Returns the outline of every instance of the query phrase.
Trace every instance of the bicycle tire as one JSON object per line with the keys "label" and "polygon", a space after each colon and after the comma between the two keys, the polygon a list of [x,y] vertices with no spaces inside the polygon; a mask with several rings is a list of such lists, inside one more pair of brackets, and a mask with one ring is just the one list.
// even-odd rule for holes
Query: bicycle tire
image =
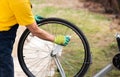
{"label": "bicycle tire", "polygon": [[[46,19],[42,19],[38,25],[39,25],[39,27],[44,29],[50,33],[55,35],[62,34],[62,35],[65,34],[65,35],[67,34],[71,36],[71,40],[69,44],[63,48],[64,50],[62,52],[64,60],[60,58],[61,65],[62,65],[66,75],[66,77],[83,77],[86,73],[91,63],[91,56],[89,44],[85,36],[81,30],[78,27],[71,23],[63,19],[57,18],[44,18]],[[31,51],[33,52],[29,51],[32,50],[29,48],[35,49],[38,49],[36,48],[28,47],[29,49],[26,52],[25,50],[25,46],[30,46],[26,44],[26,41],[31,41],[31,39],[37,40],[38,41],[35,36],[32,36],[32,35],[28,29],[26,29],[21,36],[21,37],[18,44],[18,59],[21,66],[21,67],[25,73],[28,77],[49,77],[47,76],[42,76],[38,75],[38,72],[40,73],[40,71],[34,72],[34,71],[39,69],[36,69],[42,66],[38,66],[43,64],[36,65],[38,64],[35,62],[37,64],[32,64],[39,58],[35,56],[39,54],[34,52],[36,51],[36,52],[38,51],[39,53],[40,54],[44,52],[40,52],[41,50],[45,52],[46,48],[45,50],[40,49],[38,50]],[[59,74],[58,76],[59,70],[57,69],[57,75],[49,76],[50,77],[61,77]],[[50,71],[52,68],[51,64],[49,68]],[[54,29],[58,31],[55,33]],[[50,60],[52,60],[51,55],[50,56]],[[41,40],[47,42],[49,41]],[[53,42],[52,45],[55,45]],[[74,64],[69,64],[69,63],[73,63]],[[41,62],[39,61],[39,63],[43,63]],[[32,65],[34,65],[35,66],[30,66]],[[55,25],[54,26],[54,27],[51,26]],[[34,58],[33,55],[34,53],[35,55],[34,54]],[[56,73],[56,72],[54,73],[55,75]],[[79,49],[82,48],[84,49]],[[29,60],[32,59],[31,61]],[[29,64],[30,63],[31,63],[31,65]],[[33,54],[29,54],[31,53]],[[31,56],[32,58],[30,58]],[[27,45],[24,45],[25,44]],[[68,52],[70,53],[67,53]],[[42,55],[39,55],[40,56]],[[67,62],[64,62],[65,61]],[[48,69],[47,70],[48,72]],[[43,72],[42,73],[43,75]],[[71,75],[68,75],[69,74]]]}

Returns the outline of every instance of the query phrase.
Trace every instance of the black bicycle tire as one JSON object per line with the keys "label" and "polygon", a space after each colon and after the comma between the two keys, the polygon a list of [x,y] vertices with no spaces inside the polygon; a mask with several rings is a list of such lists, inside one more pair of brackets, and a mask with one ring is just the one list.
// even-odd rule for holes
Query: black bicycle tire
{"label": "black bicycle tire", "polygon": [[[84,43],[85,55],[85,59],[84,60],[85,64],[84,62],[81,68],[78,73],[75,73],[77,74],[73,77],[83,77],[86,73],[91,63],[91,58],[90,47],[88,42],[84,34],[83,33],[78,27],[71,23],[63,19],[57,18],[45,18],[47,19],[42,19],[40,22],[40,24],[43,24],[47,22],[47,23],[51,22],[55,21],[53,22],[58,22],[62,24],[65,23],[63,24],[68,24],[66,25],[73,29],[75,30],[73,31],[77,31],[76,32],[82,40],[83,45]],[[29,70],[26,65],[23,58],[23,49],[22,51],[23,47],[23,46],[25,39],[30,32],[28,29],[26,29],[21,36],[21,37],[18,44],[18,59],[21,66],[23,70],[28,77],[35,77]]]}

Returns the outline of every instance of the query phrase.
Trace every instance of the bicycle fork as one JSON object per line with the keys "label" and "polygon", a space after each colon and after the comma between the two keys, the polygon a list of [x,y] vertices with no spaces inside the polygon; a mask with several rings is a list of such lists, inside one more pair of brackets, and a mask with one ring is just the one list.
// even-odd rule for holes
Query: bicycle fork
{"label": "bicycle fork", "polygon": [[61,64],[60,63],[59,59],[55,56],[54,55],[54,59],[58,69],[61,75],[61,77],[66,77],[65,74],[65,73]]}
{"label": "bicycle fork", "polygon": [[58,44],[52,52],[51,55],[53,58],[56,64],[59,71],[61,75],[61,77],[66,77],[65,73],[61,64],[57,56],[61,56],[62,51],[63,47],[59,45]]}

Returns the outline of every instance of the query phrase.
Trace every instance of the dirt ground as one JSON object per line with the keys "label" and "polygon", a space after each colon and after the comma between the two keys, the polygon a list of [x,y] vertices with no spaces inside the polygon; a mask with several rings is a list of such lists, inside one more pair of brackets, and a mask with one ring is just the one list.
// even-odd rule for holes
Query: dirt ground
{"label": "dirt ground", "polygon": [[21,26],[20,25],[17,31],[17,35],[13,48],[13,55],[12,53],[13,57],[15,57],[17,56],[17,52],[18,42],[21,35],[26,28],[27,27]]}

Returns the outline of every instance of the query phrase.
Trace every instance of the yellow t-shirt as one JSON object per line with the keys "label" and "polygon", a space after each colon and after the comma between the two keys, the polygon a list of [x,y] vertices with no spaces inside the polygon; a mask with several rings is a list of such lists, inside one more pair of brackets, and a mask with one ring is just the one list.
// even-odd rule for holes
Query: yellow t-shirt
{"label": "yellow t-shirt", "polygon": [[28,0],[0,0],[0,6],[1,4],[0,9],[0,31],[6,31],[10,29],[11,27],[12,26],[18,23],[20,25],[26,25],[24,26],[31,24],[35,22],[33,14],[31,10],[30,1]]}

